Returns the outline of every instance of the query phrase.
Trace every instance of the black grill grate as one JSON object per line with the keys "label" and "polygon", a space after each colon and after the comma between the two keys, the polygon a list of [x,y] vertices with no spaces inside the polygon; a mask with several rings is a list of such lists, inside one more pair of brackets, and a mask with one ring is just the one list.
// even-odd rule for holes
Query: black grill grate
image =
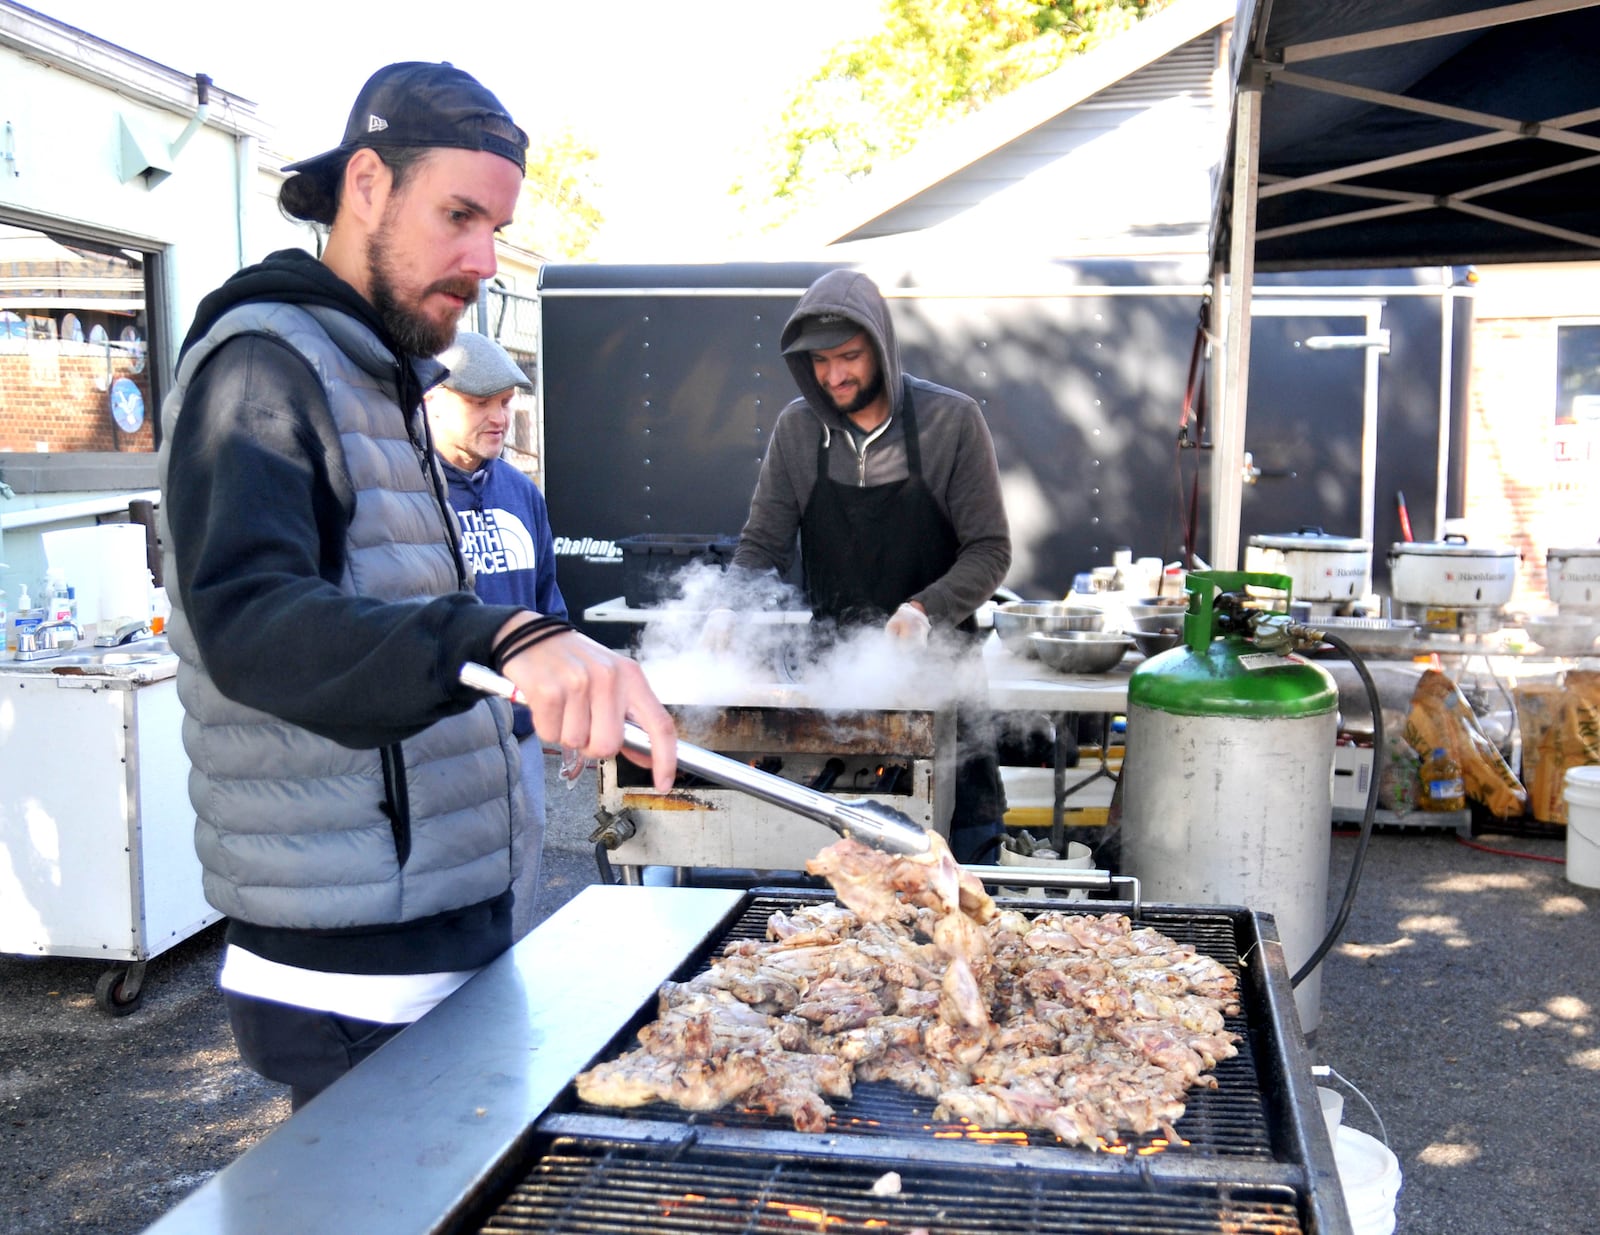
{"label": "black grill grate", "polygon": [[[1175,1127],[1184,1143],[1171,1145],[1158,1133],[1124,1137],[1110,1147],[1117,1153],[1167,1152],[1187,1155],[1270,1160],[1275,1156],[1246,1017],[1229,1017],[1226,1026],[1241,1037],[1238,1054],[1213,1069],[1218,1088],[1190,1090],[1185,1114]],[[849,1101],[829,1100],[836,1109],[826,1131],[856,1136],[936,1138],[1086,1152],[1042,1131],[978,1129],[932,1119],[934,1102],[887,1082],[858,1082]],[[1209,955],[1239,977],[1241,970],[1234,917],[1186,908],[1180,914],[1146,910],[1137,921]],[[690,1114],[663,1102],[622,1111],[585,1105],[570,1090],[566,1109],[617,1118],[765,1130],[793,1130],[789,1120],[731,1108],[707,1114]],[[799,891],[778,896],[755,895],[706,952],[684,967],[680,978],[705,970],[730,940],[764,940],[770,915],[780,910],[790,912],[802,904],[832,900],[832,891],[813,895]],[[1059,902],[1050,907],[1076,912],[1116,911],[1118,906]],[[612,1058],[638,1043],[631,1033],[604,1057]],[[654,1015],[653,1003],[639,1023]]]}
{"label": "black grill grate", "polygon": [[1221,1235],[1292,1235],[1304,1231],[1294,1190],[1282,1185],[1199,1181],[1167,1184],[1157,1193],[1126,1179],[1067,1179],[1045,1172],[899,1167],[900,1189],[893,1195],[874,1195],[873,1185],[885,1175],[882,1166],[845,1159],[775,1158],[559,1138],[479,1229],[487,1235],[539,1232],[826,1232],[830,1235],[953,1235],[981,1230],[999,1235],[1052,1232],[1068,1235]]}

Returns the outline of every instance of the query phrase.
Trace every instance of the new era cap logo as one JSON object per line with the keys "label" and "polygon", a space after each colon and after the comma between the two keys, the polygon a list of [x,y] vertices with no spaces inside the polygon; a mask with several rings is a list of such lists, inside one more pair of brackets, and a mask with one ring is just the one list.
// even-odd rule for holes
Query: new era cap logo
{"label": "new era cap logo", "polygon": [[381,117],[374,114],[369,114],[368,125],[368,133],[386,130],[389,126],[387,121]]}

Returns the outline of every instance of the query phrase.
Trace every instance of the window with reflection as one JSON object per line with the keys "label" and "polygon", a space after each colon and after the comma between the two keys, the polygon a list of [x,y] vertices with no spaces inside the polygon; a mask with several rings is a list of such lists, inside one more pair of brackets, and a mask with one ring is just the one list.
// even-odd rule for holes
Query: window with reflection
{"label": "window with reflection", "polygon": [[95,237],[27,227],[0,219],[0,452],[55,453],[88,452],[150,452],[156,449],[154,412],[160,392],[154,388],[149,326],[154,255]]}

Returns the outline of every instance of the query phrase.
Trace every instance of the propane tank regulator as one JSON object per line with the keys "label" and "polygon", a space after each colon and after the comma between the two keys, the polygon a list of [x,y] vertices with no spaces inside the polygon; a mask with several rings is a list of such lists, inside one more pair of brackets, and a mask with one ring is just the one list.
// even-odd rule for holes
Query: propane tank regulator
{"label": "propane tank regulator", "polygon": [[[1251,640],[1260,651],[1277,654],[1308,650],[1326,642],[1326,632],[1293,620],[1288,614],[1255,607],[1245,590],[1219,592],[1212,600],[1211,632],[1215,635],[1237,635]],[[1268,579],[1278,580],[1287,585],[1291,581],[1282,576],[1249,575],[1250,581],[1265,583]],[[1236,579],[1225,583],[1222,572],[1214,572],[1210,577],[1225,586],[1239,586]]]}

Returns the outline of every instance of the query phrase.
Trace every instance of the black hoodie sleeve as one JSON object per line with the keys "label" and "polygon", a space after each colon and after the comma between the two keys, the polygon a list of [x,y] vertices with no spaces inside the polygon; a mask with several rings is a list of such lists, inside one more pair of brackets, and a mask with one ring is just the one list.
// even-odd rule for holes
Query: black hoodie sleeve
{"label": "black hoodie sleeve", "polygon": [[305,361],[275,339],[245,335],[223,344],[191,382],[170,436],[166,505],[181,604],[208,673],[226,696],[354,748],[395,742],[477,701],[453,676],[464,659],[486,660],[496,630],[518,610],[481,604],[466,590],[425,602],[389,602],[346,595],[337,585],[344,568],[345,533],[354,497],[341,463],[338,436],[322,388]]}

